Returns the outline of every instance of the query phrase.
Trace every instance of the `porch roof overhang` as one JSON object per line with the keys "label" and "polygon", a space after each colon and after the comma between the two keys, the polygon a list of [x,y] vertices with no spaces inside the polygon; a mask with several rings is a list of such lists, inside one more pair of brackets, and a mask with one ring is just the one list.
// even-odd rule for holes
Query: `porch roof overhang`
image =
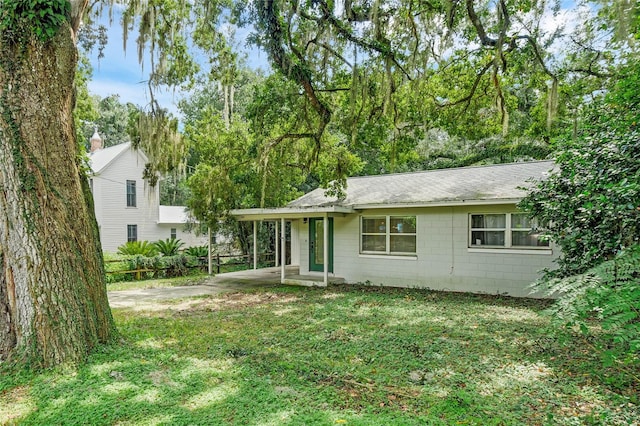
{"label": "porch roof overhang", "polygon": [[268,208],[232,209],[229,213],[240,221],[253,221],[283,219],[298,219],[318,216],[318,217],[326,215],[330,217],[343,215],[356,212],[354,208],[347,206],[330,205],[332,206],[291,207]]}
{"label": "porch roof overhang", "polygon": [[476,199],[466,200],[462,199],[452,200],[441,200],[425,202],[405,203],[393,203],[365,204],[349,206],[340,205],[322,206],[305,206],[270,208],[235,209],[228,212],[239,221],[252,221],[286,219],[296,219],[328,215],[329,217],[342,216],[346,214],[352,214],[363,210],[386,209],[401,209],[446,207],[469,206],[506,205],[518,204],[522,198],[492,198],[490,199]]}

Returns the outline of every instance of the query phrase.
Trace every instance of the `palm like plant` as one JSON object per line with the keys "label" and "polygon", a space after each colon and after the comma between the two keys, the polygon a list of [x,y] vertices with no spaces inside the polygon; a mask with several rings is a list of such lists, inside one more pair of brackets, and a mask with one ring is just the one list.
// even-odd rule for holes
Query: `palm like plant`
{"label": "palm like plant", "polygon": [[190,256],[197,257],[206,257],[208,254],[208,248],[205,244],[201,246],[194,246],[188,247],[185,251],[186,254]]}
{"label": "palm like plant", "polygon": [[165,240],[160,240],[154,243],[153,244],[157,251],[161,254],[165,256],[173,256],[177,255],[179,250],[184,244],[181,240],[177,239],[169,238]]}
{"label": "palm like plant", "polygon": [[128,242],[118,247],[117,253],[124,255],[141,255],[147,257],[152,257],[157,254],[157,250],[154,244],[152,244],[147,241],[134,241],[132,242]]}

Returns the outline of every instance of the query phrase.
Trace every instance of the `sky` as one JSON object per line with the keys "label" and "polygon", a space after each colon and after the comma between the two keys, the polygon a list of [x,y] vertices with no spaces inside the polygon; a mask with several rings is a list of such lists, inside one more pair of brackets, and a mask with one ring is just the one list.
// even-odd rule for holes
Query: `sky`
{"label": "sky", "polygon": [[[125,51],[123,44],[123,33],[118,11],[114,9],[114,16],[112,24],[106,17],[97,21],[108,28],[108,43],[103,52],[104,57],[98,59],[97,47],[90,53],[89,58],[93,67],[93,75],[88,87],[90,92],[103,98],[115,94],[120,95],[120,101],[124,103],[130,102],[143,107],[147,107],[150,101],[147,84],[150,70],[150,65],[148,59],[141,65],[138,60],[137,46],[136,42],[137,32],[130,32]],[[178,101],[187,94],[174,90],[163,90],[157,89],[153,94],[160,106],[179,116],[179,112],[177,108]],[[261,68],[265,70],[269,67],[266,53],[255,48],[249,49],[247,48],[245,52],[247,56],[247,65],[253,68]],[[236,29],[236,38],[240,47],[244,46],[251,29]],[[207,57],[196,58],[197,62],[207,63]]]}

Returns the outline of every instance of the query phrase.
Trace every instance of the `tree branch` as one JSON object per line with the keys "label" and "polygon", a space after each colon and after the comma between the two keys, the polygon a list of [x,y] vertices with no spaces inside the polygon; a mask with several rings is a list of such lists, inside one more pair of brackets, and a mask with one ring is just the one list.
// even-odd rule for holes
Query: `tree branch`
{"label": "tree branch", "polygon": [[466,0],[466,6],[468,15],[479,36],[482,45],[491,47],[495,47],[497,45],[498,41],[495,39],[488,37],[483,25],[481,21],[474,8],[473,1],[475,0]]}
{"label": "tree branch", "polygon": [[440,103],[436,101],[436,103],[440,108],[455,106],[466,102],[464,109],[465,113],[469,105],[474,96],[477,89],[482,78],[495,62],[490,61],[483,67],[481,71],[477,74],[471,89],[470,93],[466,96],[462,98],[455,101],[451,102]]}

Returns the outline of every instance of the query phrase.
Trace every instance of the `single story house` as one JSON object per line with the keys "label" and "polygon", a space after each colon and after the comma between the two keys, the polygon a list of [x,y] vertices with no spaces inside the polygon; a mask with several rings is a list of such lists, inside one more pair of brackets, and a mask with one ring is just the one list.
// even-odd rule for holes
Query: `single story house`
{"label": "single story house", "polygon": [[[349,283],[367,283],[374,285],[427,288],[431,289],[517,296],[531,296],[529,284],[539,278],[541,269],[553,268],[559,249],[537,235],[534,223],[515,207],[533,181],[544,179],[555,165],[550,160],[348,178],[345,198],[326,197],[324,189],[316,189],[280,208],[248,209],[232,210],[231,214],[241,221],[277,221],[276,232],[281,241],[285,242],[285,235],[281,231],[289,221],[291,230],[291,264],[299,266],[299,274],[310,278],[311,284],[326,285],[331,278],[343,279]],[[286,244],[280,243],[280,259],[285,259]],[[290,282],[282,264],[281,282]]]}

